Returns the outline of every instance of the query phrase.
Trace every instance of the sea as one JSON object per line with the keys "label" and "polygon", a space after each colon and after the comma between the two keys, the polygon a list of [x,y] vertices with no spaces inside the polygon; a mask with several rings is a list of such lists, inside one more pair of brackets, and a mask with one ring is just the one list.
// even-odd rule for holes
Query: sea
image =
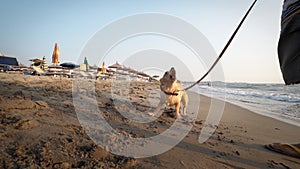
{"label": "sea", "polygon": [[[295,85],[273,84],[268,83],[266,84],[245,83],[211,82],[202,82],[193,88],[193,91],[197,92],[197,93],[225,101],[239,106],[247,109],[253,112],[295,125],[300,126],[300,84]],[[185,83],[185,87],[186,86],[192,83]]]}

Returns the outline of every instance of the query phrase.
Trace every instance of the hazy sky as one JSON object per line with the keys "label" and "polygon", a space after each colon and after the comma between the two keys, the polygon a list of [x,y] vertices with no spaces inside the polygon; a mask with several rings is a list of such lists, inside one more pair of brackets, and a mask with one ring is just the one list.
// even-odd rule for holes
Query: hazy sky
{"label": "hazy sky", "polygon": [[[208,40],[213,47],[216,54],[219,54],[241,19],[253,1],[251,0],[213,0],[173,1],[169,0],[159,1],[144,1],[140,0],[132,1],[119,1],[109,0],[105,1],[97,0],[89,0],[85,1],[79,0],[1,0],[0,20],[1,28],[0,35],[1,39],[0,44],[0,52],[9,56],[15,56],[24,64],[29,65],[29,58],[40,58],[45,55],[49,65],[55,42],[58,42],[61,54],[61,62],[68,61],[77,62],[82,50],[90,38],[102,28],[112,22],[124,17],[136,14],[153,12],[171,15],[182,19],[196,27]],[[281,8],[283,0],[258,0],[258,1],[231,45],[226,52],[221,61],[222,68],[224,73],[225,80],[232,82],[269,82],[282,83],[282,79],[277,56],[277,46],[280,29],[280,20]],[[206,67],[197,69],[191,68],[193,77],[197,79],[204,73]],[[116,61],[111,58],[105,62],[109,65]],[[180,60],[189,60],[189,56],[181,56]],[[191,62],[186,67],[198,67]],[[170,63],[170,61],[161,59],[161,63]],[[168,40],[159,40],[164,43],[168,44]],[[148,36],[142,41],[147,41]]]}

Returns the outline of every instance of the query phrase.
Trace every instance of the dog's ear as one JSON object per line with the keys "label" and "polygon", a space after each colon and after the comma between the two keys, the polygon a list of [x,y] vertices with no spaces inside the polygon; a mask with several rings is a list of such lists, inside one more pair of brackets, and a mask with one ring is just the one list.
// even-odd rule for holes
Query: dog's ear
{"label": "dog's ear", "polygon": [[176,80],[176,72],[174,68],[175,67],[172,67],[169,72],[171,79]]}

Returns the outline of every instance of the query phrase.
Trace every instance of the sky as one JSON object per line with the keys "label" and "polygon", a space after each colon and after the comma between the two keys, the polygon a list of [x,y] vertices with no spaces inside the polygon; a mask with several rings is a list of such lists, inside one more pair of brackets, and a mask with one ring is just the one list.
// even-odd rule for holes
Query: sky
{"label": "sky", "polygon": [[[106,0],[26,0],[0,0],[1,7],[0,14],[1,27],[0,36],[0,52],[8,56],[16,56],[21,63],[29,65],[29,59],[47,57],[47,61],[50,65],[51,57],[56,41],[59,45],[61,56],[61,62],[80,62],[86,48],[95,36],[110,24],[131,16],[148,13],[162,14],[178,18],[191,25],[203,34],[204,39],[211,45],[214,53],[206,53],[213,61],[224,47],[233,32],[253,1],[249,0],[198,0],[182,1],[166,0],[162,1],[130,0],[126,1]],[[277,46],[280,30],[280,17],[283,0],[259,0],[250,14],[221,60],[219,65],[226,82],[274,83],[283,83],[277,55]],[[162,72],[172,65],[174,59],[174,66],[177,71],[178,77],[188,81],[196,80],[205,73],[211,62],[203,64],[202,57],[196,61],[192,53],[184,44],[169,37],[145,34],[146,35],[128,38],[120,43],[106,56],[98,56],[96,64],[91,56],[86,56],[91,64],[101,65],[100,61],[104,60],[108,66],[118,61],[135,69],[143,69],[137,66],[149,63],[151,59],[157,59],[156,64],[152,63],[151,67],[144,67],[144,70],[154,70]],[[134,29],[126,25],[118,30],[122,31]],[[101,50],[103,44],[98,44],[96,52]],[[115,32],[106,36],[109,38],[115,36]],[[146,18],[141,24],[148,24]],[[199,45],[204,51],[209,49]],[[145,61],[142,56],[148,56]],[[174,30],[182,29],[174,27]],[[181,30],[185,34],[186,30]],[[214,80],[224,80],[217,78]]]}

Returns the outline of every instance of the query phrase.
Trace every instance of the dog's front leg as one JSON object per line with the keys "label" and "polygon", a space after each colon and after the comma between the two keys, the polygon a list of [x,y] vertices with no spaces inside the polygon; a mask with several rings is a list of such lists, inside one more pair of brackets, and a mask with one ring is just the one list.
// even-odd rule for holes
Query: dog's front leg
{"label": "dog's front leg", "polygon": [[180,118],[181,117],[180,112],[180,107],[181,103],[180,102],[176,104],[175,103],[176,115],[175,113],[175,118]]}
{"label": "dog's front leg", "polygon": [[166,95],[162,92],[160,90],[160,101],[158,105],[153,113],[149,113],[149,115],[153,116],[157,115],[160,111],[160,110],[166,103]]}

